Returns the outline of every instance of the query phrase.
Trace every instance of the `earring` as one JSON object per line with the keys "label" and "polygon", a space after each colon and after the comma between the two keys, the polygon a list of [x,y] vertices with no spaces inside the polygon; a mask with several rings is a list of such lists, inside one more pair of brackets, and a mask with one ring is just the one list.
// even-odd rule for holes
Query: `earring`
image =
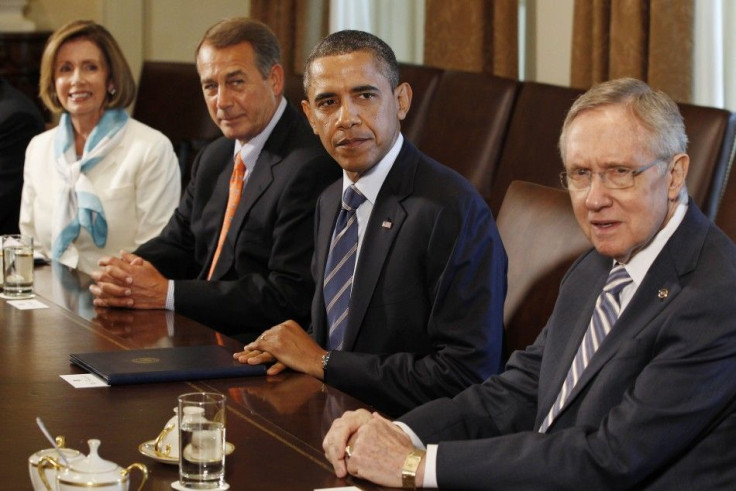
{"label": "earring", "polygon": [[111,86],[108,90],[108,91],[111,96],[114,96],[116,92],[116,90],[115,88]]}

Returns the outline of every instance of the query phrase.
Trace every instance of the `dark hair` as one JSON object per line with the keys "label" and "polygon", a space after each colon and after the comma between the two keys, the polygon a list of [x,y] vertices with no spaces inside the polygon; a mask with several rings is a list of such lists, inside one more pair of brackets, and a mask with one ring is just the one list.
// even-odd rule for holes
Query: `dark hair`
{"label": "dark hair", "polygon": [[267,78],[273,66],[281,63],[281,52],[278,40],[273,32],[264,23],[244,17],[236,17],[221,20],[209,28],[196,48],[195,57],[205,43],[217,49],[224,48],[246,42],[250,43],[256,55],[256,65],[263,78]]}
{"label": "dark hair", "polygon": [[399,66],[393,51],[385,42],[373,34],[356,30],[343,30],[329,35],[317,44],[312,50],[306,62],[303,82],[305,95],[310,83],[310,71],[311,65],[317,58],[347,54],[359,51],[367,51],[373,54],[379,70],[389,82],[391,89],[395,89],[399,83]]}
{"label": "dark hair", "polygon": [[87,20],[76,20],[66,24],[53,33],[47,42],[41,59],[40,74],[39,95],[45,105],[53,112],[60,112],[64,110],[56,96],[54,81],[54,67],[59,50],[66,43],[73,40],[86,39],[95,44],[102,52],[109,71],[109,78],[115,89],[115,93],[107,97],[105,108],[125,108],[133,102],[135,95],[135,83],[129,66],[118,44],[108,30],[95,22]]}

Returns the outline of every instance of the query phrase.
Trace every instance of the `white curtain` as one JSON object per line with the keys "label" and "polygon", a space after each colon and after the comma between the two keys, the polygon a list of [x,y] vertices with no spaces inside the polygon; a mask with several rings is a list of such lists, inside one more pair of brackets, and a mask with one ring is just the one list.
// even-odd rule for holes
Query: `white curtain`
{"label": "white curtain", "polygon": [[736,0],[697,0],[695,4],[694,76],[693,81],[693,103],[701,105],[720,107],[736,111]]}
{"label": "white curtain", "polygon": [[425,4],[424,0],[330,0],[330,10],[329,29],[331,33],[345,29],[355,29],[369,32],[379,37],[391,46],[400,62],[421,64],[423,60],[424,36]]}

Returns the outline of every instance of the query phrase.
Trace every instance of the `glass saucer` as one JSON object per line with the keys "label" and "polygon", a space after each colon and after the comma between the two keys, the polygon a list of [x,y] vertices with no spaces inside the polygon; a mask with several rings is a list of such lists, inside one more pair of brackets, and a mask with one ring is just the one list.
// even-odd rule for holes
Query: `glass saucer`
{"label": "glass saucer", "polygon": [[[142,454],[159,462],[167,464],[172,464],[177,465],[179,461],[178,457],[167,457],[161,456],[156,453],[155,446],[156,439],[150,440],[143,443],[138,446],[138,451]],[[234,451],[235,447],[232,443],[226,442],[225,447],[225,454],[230,455]]]}

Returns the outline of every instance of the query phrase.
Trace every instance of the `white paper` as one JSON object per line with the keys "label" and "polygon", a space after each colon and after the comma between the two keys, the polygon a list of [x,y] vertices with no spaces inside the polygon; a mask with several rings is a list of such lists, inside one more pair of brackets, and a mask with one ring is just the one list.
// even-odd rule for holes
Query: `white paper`
{"label": "white paper", "polygon": [[21,299],[17,300],[8,300],[6,303],[20,310],[42,309],[49,308],[46,304],[36,299]]}
{"label": "white paper", "polygon": [[110,387],[102,378],[90,373],[84,374],[60,375],[60,377],[76,388],[85,388],[106,387]]}

